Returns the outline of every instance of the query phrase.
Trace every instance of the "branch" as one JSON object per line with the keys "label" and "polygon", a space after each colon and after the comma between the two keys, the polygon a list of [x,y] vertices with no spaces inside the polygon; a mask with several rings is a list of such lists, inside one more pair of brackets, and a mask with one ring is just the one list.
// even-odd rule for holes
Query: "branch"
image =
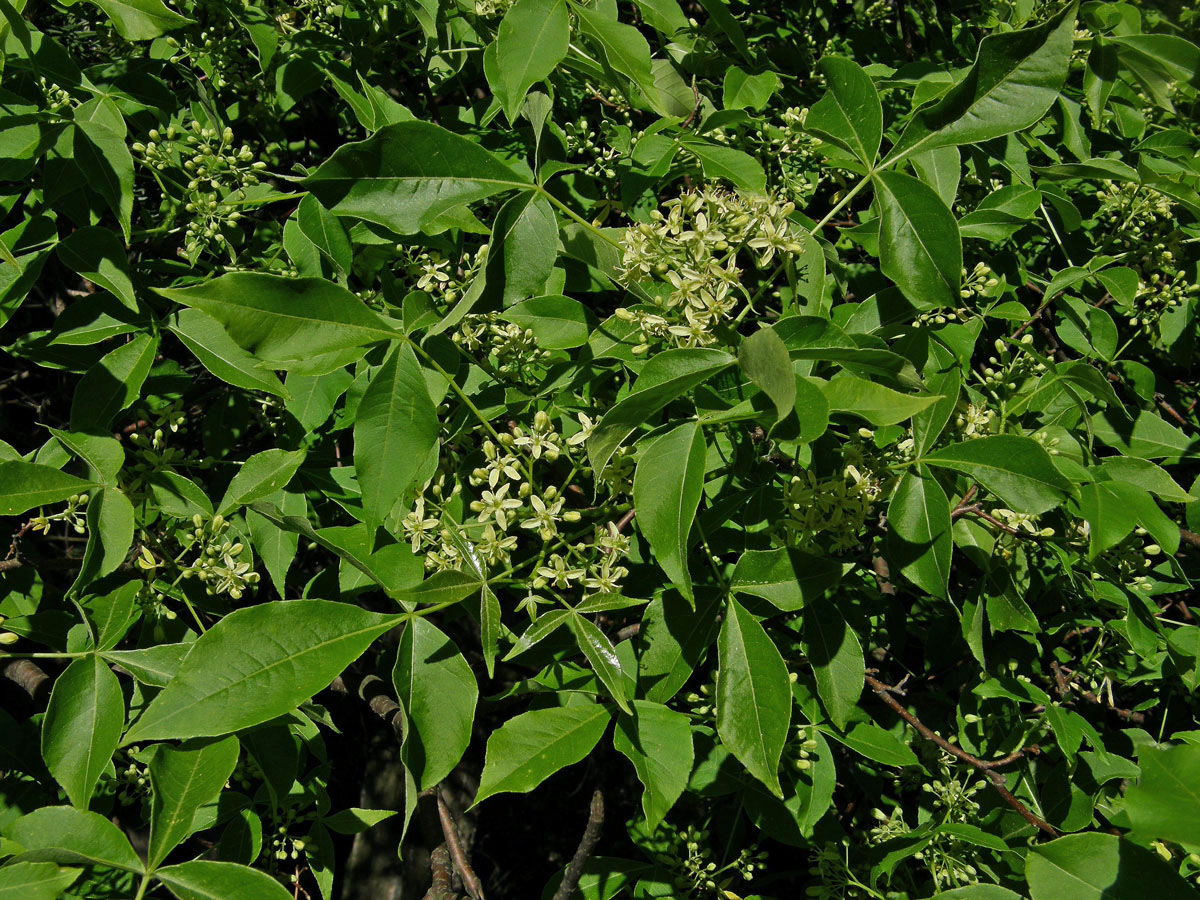
{"label": "branch", "polygon": [[439,845],[432,851],[430,861],[432,880],[431,888],[424,896],[423,900],[459,900],[459,896],[453,890],[452,872],[450,858],[445,843]]}
{"label": "branch", "polygon": [[1145,724],[1146,718],[1143,713],[1115,706],[1111,703],[1106,703],[1093,692],[1079,687],[1074,684],[1073,679],[1075,673],[1071,670],[1061,666],[1057,661],[1051,661],[1051,667],[1058,689],[1059,695],[1063,697],[1073,691],[1090,702],[1105,708],[1122,719],[1139,726]]}
{"label": "branch", "polygon": [[435,791],[438,814],[449,855],[468,895],[476,900],[484,900],[484,894],[481,883],[471,867],[466,855],[461,846],[455,822],[445,801],[439,784]]}
{"label": "branch", "polygon": [[2,676],[18,686],[36,703],[45,700],[50,690],[52,679],[33,661],[25,659],[18,659],[6,663],[2,670]]}
{"label": "branch", "polygon": [[333,680],[328,688],[334,692],[357,697],[365,701],[373,712],[387,723],[399,730],[402,726],[402,719],[397,720],[396,716],[403,708],[387,694],[384,680],[370,674],[360,680],[355,680],[349,671]]}
{"label": "branch", "polygon": [[589,859],[600,837],[604,820],[604,800],[602,792],[597,787],[592,796],[588,821],[576,851],[558,887],[551,900],[568,900],[575,891],[587,860]]}
{"label": "branch", "polygon": [[1060,836],[1055,828],[1032,812],[1006,788],[1004,775],[995,770],[1020,758],[1028,752],[1035,752],[1033,747],[1015,751],[1000,759],[987,761],[973,755],[946,740],[932,730],[911,713],[892,696],[892,687],[867,674],[864,680],[891,709],[923,737],[951,755],[985,774],[1000,797],[1029,823],[1052,837]]}

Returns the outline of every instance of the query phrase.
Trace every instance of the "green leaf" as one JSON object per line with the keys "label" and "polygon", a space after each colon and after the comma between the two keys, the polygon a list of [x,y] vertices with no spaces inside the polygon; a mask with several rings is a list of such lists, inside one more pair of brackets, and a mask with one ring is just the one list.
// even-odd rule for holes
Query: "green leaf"
{"label": "green leaf", "polygon": [[469,665],[453,642],[426,618],[418,617],[408,621],[401,635],[392,676],[398,699],[408,717],[409,727],[405,733],[402,751],[405,766],[410,770],[422,790],[437,784],[456,767],[470,741],[478,694],[478,686]]}
{"label": "green leaf", "polygon": [[398,812],[391,810],[365,809],[361,808],[347,808],[331,815],[326,816],[321,820],[328,829],[339,834],[353,835],[361,833],[379,823],[395,816]]}
{"label": "green leaf", "polygon": [[76,161],[87,175],[89,184],[101,195],[117,218],[126,242],[130,242],[133,201],[133,159],[123,137],[95,119],[79,119],[74,126],[73,150]]}
{"label": "green leaf", "polygon": [[496,40],[496,70],[500,76],[491,85],[494,94],[499,100],[509,122],[515,124],[530,87],[547,77],[566,56],[569,46],[570,28],[565,0],[519,0],[511,6],[499,25]]}
{"label": "green leaf", "polygon": [[103,658],[120,666],[128,671],[141,683],[154,687],[164,687],[177,673],[184,657],[191,648],[190,643],[162,644],[142,649],[125,651],[111,650],[102,653]]}
{"label": "green leaf", "polygon": [[770,326],[762,327],[754,334],[742,341],[738,353],[739,363],[746,376],[769,397],[776,407],[777,420],[783,420],[795,407],[797,392],[796,380],[788,349],[780,338]]}
{"label": "green leaf", "polygon": [[153,497],[161,512],[176,518],[189,519],[198,513],[207,518],[212,516],[213,510],[211,502],[196,483],[175,472],[165,470],[151,473],[147,476],[147,484]]}
{"label": "green leaf", "polygon": [[575,348],[586,344],[594,324],[594,318],[586,308],[576,300],[562,295],[551,295],[534,298],[520,302],[500,312],[500,318],[518,325],[531,331],[539,347],[545,350],[555,350]]}
{"label": "green leaf", "polygon": [[935,147],[977,143],[1022,130],[1038,122],[1056,100],[1067,75],[1073,44],[1076,4],[1072,3],[1051,20],[1037,27],[988,35],[980,43],[976,59],[966,75],[936,101],[918,110],[888,157],[893,160]]}
{"label": "green leaf", "polygon": [[994,885],[984,884],[977,884],[954,889],[935,895],[936,900],[1024,900],[1021,896],[1008,889]]}
{"label": "green leaf", "polygon": [[865,666],[862,648],[857,635],[837,608],[827,600],[823,599],[806,606],[804,613],[804,646],[816,679],[818,693],[833,723],[841,730],[845,730],[850,714],[856,706],[864,685]]}
{"label": "green leaf", "polygon": [[558,235],[557,219],[550,203],[540,195],[525,193],[508,200],[497,214],[489,245],[486,275],[488,286],[498,286],[502,304],[506,306],[542,294],[557,257]]}
{"label": "green leaf", "polygon": [[111,351],[89,368],[77,385],[73,397],[70,415],[70,430],[75,431],[103,432],[107,430],[113,418],[137,399],[158,351],[158,339],[147,334],[141,334]]}
{"label": "green leaf", "polygon": [[136,872],[144,870],[142,864],[126,837],[118,827],[97,813],[64,806],[47,806],[33,811],[4,827],[4,836],[19,845],[18,861],[27,862],[47,861],[67,865],[99,865]]}
{"label": "green leaf", "polygon": [[304,461],[306,454],[304,450],[293,451],[271,449],[255,454],[247,459],[230,482],[217,509],[218,514],[226,516],[249,504],[274,494],[286,486]]}
{"label": "green leaf", "polygon": [[843,566],[835,560],[792,549],[781,548],[773,550],[748,550],[739,558],[731,579],[731,588],[735,591],[764,598],[783,611],[797,611],[810,602],[823,596],[841,580]]}
{"label": "green leaf", "polygon": [[318,600],[295,600],[241,608],[227,615],[195,642],[176,675],[153,700],[125,736],[124,744],[153,740],[223,735],[284,715],[323,688],[357,658],[375,638],[397,622],[395,617],[374,614],[347,604]]}
{"label": "green leaf", "polygon": [[898,566],[906,577],[919,588],[936,597],[947,598],[953,548],[951,511],[948,498],[941,486],[933,477],[920,475],[910,470],[902,476],[889,504],[887,511],[889,559],[893,566]]}
{"label": "green leaf", "polygon": [[111,20],[118,33],[124,38],[131,41],[149,40],[194,21],[172,11],[159,0],[90,0],[103,10]]}
{"label": "green leaf", "polygon": [[756,779],[763,783],[776,797],[783,797],[778,775],[779,762],[790,724],[792,699],[788,671],[776,646],[761,624],[731,596],[718,639],[719,667],[716,682],[717,708],[717,730],[722,742]]}
{"label": "green leaf", "polygon": [[221,739],[195,739],[174,747],[163,744],[157,746],[148,766],[153,789],[147,861],[149,869],[155,869],[164,861],[168,854],[195,830],[194,821],[198,810],[218,796],[237,765],[240,749],[238,738],[231,736]]}
{"label": "green leaf", "polygon": [[856,415],[875,425],[893,425],[905,421],[939,400],[937,396],[902,393],[871,381],[846,374],[819,385],[831,411]]}
{"label": "green leaf", "polygon": [[619,716],[613,738],[614,748],[629,759],[644,787],[642,806],[648,828],[652,832],[674,805],[687,785],[693,767],[694,755],[689,717],[660,704],[642,700],[633,700],[633,713]]}
{"label": "green leaf", "polygon": [[769,71],[753,75],[735,65],[727,69],[724,77],[722,103],[723,109],[750,109],[758,111],[764,108],[772,95],[779,87],[779,79],[775,72]]}
{"label": "green leaf", "polygon": [[1146,459],[1177,459],[1181,457],[1195,457],[1200,451],[1200,440],[1195,440],[1154,413],[1144,410],[1138,413],[1132,423],[1122,417],[1121,410],[1112,410],[1091,418],[1091,427],[1097,439],[1126,455]]}
{"label": "green leaf", "polygon": [[288,398],[287,391],[274,373],[259,366],[259,361],[235,342],[218,321],[199,309],[183,309],[172,316],[167,327],[210,373],[229,384],[248,390],[260,390],[282,398]]}
{"label": "green leaf", "polygon": [[720,178],[728,181],[739,189],[750,193],[761,194],[766,191],[766,176],[761,164],[753,157],[743,151],[694,138],[681,139],[679,144],[690,154],[696,158],[706,179]]}
{"label": "green leaf", "polygon": [[577,613],[570,615],[569,623],[577,644],[588,660],[591,667],[622,711],[630,712],[625,683],[625,675],[620,658],[610,639],[592,621]]}
{"label": "green leaf", "polygon": [[63,263],[84,277],[112,293],[127,307],[137,313],[139,309],[129,271],[125,250],[119,238],[108,228],[90,226],[76,230],[56,245],[56,251]]}
{"label": "green leaf", "polygon": [[292,894],[277,881],[265,872],[235,863],[203,860],[197,860],[163,868],[156,872],[156,876],[180,900],[290,900]]}
{"label": "green leaf", "polygon": [[297,209],[296,221],[301,233],[310,240],[333,265],[338,273],[343,279],[348,275],[353,263],[353,250],[344,225],[331,213],[320,204],[315,195],[309,194],[302,199]]}
{"label": "green leaf", "polygon": [[533,183],[472,140],[426,122],[412,121],[386,125],[366,140],[343,145],[300,184],[315,194],[325,207],[337,215],[354,217],[380,224],[400,234],[414,234],[453,208],[511,190],[532,190]]}
{"label": "green leaf", "polygon": [[74,495],[88,491],[95,484],[60,471],[50,466],[14,460],[0,461],[0,515],[9,516],[19,515],[33,508],[62,502]]}
{"label": "green leaf", "polygon": [[1200,824],[1195,813],[1200,807],[1200,744],[1185,744],[1164,749],[1144,748],[1137,758],[1142,777],[1126,792],[1126,809],[1135,832],[1141,838],[1162,840],[1200,847]]}
{"label": "green leaf", "polygon": [[1034,514],[1040,514],[1061,504],[1073,491],[1072,485],[1057,469],[1045,449],[1032,438],[1014,435],[995,435],[957,443],[926,455],[923,461],[929,464],[958,471],[972,478],[1014,510]]}
{"label": "green leaf", "polygon": [[572,8],[576,15],[581,29],[599,45],[613,70],[628,77],[653,105],[659,99],[654,80],[649,43],[635,27],[620,22],[616,19],[614,7],[612,17],[601,10],[586,7],[574,2]]}
{"label": "green leaf", "polygon": [[[280,597],[284,597],[287,575],[298,551],[300,535],[280,527],[250,508],[245,514],[253,545]],[[307,501],[304,494],[284,491],[282,495],[282,513],[287,516],[302,517],[307,513]]]}
{"label": "green leaf", "polygon": [[49,430],[64,447],[87,464],[89,477],[110,487],[116,487],[116,477],[124,465],[125,459],[125,451],[120,442],[110,436],[64,431],[50,427]]}
{"label": "green leaf", "polygon": [[687,563],[688,538],[703,490],[706,448],[702,429],[696,421],[679,426],[656,440],[643,452],[635,470],[633,492],[638,528],[650,544],[655,560],[678,590],[691,602],[694,598]]}
{"label": "green leaf", "polygon": [[604,706],[595,704],[583,706],[557,707],[527,712],[507,720],[488,740],[484,767],[474,805],[495,794],[506,792],[528,793],[553,773],[584,758],[602,737],[610,718],[610,713]]}
{"label": "green leaf", "polygon": [[73,660],[55,681],[42,725],[42,755],[50,772],[63,788],[72,805],[86,810],[96,785],[118,745],[125,720],[124,700],[118,680],[105,662],[94,654]]}
{"label": "green leaf", "polygon": [[664,703],[671,699],[682,688],[695,668],[703,659],[715,637],[722,598],[717,591],[698,592],[694,608],[679,593],[668,591],[648,605],[643,615],[638,640],[638,685],[647,700]]}
{"label": "green leaf", "polygon": [[394,504],[411,488],[438,445],[439,423],[421,367],[412,348],[406,345],[395,349],[371,380],[360,402],[353,430],[356,474],[363,493],[363,507],[368,526],[373,528],[383,522]]}
{"label": "green leaf", "polygon": [[1164,501],[1190,503],[1200,499],[1183,489],[1163,468],[1152,462],[1135,457],[1113,456],[1103,460],[1100,470],[1111,479],[1135,485],[1155,494]]}
{"label": "green leaf", "polygon": [[1143,900],[1147,886],[1152,884],[1155,900],[1194,900],[1195,892],[1169,865],[1153,852],[1114,835],[1098,833],[1082,833],[1069,835],[1031,848],[1026,858],[1025,872],[1032,900]]}
{"label": "green leaf", "polygon": [[901,739],[892,733],[872,724],[858,723],[844,735],[832,730],[825,730],[826,734],[868,759],[890,766],[903,767],[921,765],[918,757]]}
{"label": "green leaf", "polygon": [[80,869],[62,869],[53,863],[26,862],[8,863],[0,869],[0,900],[56,900],[80,875]]}
{"label": "green leaf", "polygon": [[88,541],[81,567],[72,590],[82,589],[93,580],[114,572],[124,563],[133,541],[135,526],[135,511],[131,502],[123,492],[117,489],[106,487],[92,495],[87,511]]}
{"label": "green leaf", "polygon": [[880,148],[883,132],[883,112],[877,90],[869,75],[854,61],[838,56],[824,54],[819,61],[819,68],[828,86],[828,91],[809,111],[804,124],[805,130],[850,152],[869,167],[873,165]]}
{"label": "green leaf", "polygon": [[959,294],[963,258],[961,239],[953,214],[936,191],[912,176],[890,171],[876,173],[873,177],[881,210],[879,238],[879,252],[882,273],[897,285],[908,299],[922,306],[957,306],[961,301]]}
{"label": "green leaf", "polygon": [[656,354],[643,368],[632,392],[613,406],[596,426],[586,445],[590,464],[597,473],[601,474],[619,445],[640,425],[675,399],[734,363],[734,358],[723,351],[708,349],[673,349]]}
{"label": "green leaf", "polygon": [[287,278],[259,273],[231,273],[186,289],[154,289],[168,300],[203,311],[219,322],[237,344],[272,369],[298,369],[304,374],[321,374],[343,365],[345,360],[313,372],[313,360],[400,337],[396,330],[347,289],[320,278]]}

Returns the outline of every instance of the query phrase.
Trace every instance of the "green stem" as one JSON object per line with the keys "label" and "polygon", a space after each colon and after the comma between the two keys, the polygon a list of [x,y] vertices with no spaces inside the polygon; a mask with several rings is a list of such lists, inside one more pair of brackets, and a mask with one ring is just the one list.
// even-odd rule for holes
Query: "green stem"
{"label": "green stem", "polygon": [[146,872],[142,877],[136,894],[134,900],[143,900],[152,879],[152,873]]}
{"label": "green stem", "polygon": [[548,192],[545,188],[539,185],[534,188],[552,204],[574,221],[586,228],[614,247],[621,248],[621,242],[604,233],[601,229],[586,220],[572,210],[568,206]]}
{"label": "green stem", "polygon": [[810,228],[810,234],[814,236],[819,233],[824,226],[854,198],[871,180],[871,173],[863,177],[811,230]]}
{"label": "green stem", "polygon": [[70,652],[58,652],[0,653],[0,659],[74,659],[92,656],[95,651],[90,651]]}

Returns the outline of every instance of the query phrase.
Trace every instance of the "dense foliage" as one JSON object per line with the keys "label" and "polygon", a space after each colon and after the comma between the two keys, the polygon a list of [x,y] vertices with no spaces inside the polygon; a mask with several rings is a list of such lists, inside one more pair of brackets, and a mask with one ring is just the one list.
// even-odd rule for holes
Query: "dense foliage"
{"label": "dense foliage", "polygon": [[1187,598],[1200,569],[1200,439],[1196,379],[1200,190],[1197,10],[1130,2],[774,0],[171,0],[0,0],[0,342],[0,506],[8,555],[0,564],[0,897],[249,900],[426,897],[926,898],[1072,900],[1195,897],[1200,873],[1200,629]]}

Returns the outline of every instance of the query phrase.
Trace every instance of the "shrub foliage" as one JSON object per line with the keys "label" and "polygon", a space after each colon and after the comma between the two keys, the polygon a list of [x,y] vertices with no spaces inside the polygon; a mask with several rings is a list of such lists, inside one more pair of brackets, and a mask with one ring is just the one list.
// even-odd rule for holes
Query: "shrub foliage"
{"label": "shrub foliage", "polygon": [[0,497],[8,554],[0,564],[0,897],[250,900],[373,896],[360,857],[404,880],[393,896],[455,897],[908,898],[1194,898],[1200,867],[1200,629],[1187,602],[1200,551],[1197,396],[1198,74],[1195,9],[1133,2],[770,0],[239,0],[0,0],[0,320],[4,349]]}

